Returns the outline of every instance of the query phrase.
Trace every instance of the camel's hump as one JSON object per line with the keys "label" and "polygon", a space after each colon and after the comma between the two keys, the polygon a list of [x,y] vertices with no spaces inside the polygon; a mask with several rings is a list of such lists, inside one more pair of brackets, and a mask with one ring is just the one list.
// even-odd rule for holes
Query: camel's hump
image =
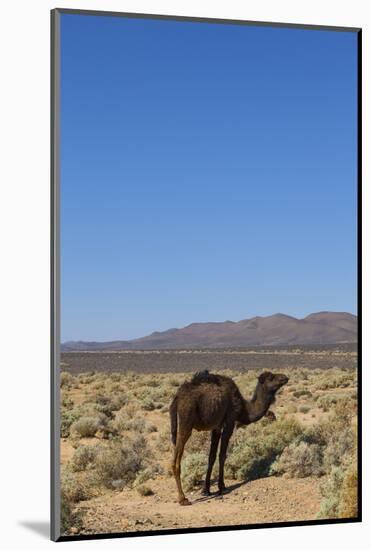
{"label": "camel's hump", "polygon": [[220,380],[218,376],[209,372],[208,370],[204,370],[204,371],[197,372],[193,377],[191,381],[192,385],[198,385],[204,383],[210,383],[220,385]]}

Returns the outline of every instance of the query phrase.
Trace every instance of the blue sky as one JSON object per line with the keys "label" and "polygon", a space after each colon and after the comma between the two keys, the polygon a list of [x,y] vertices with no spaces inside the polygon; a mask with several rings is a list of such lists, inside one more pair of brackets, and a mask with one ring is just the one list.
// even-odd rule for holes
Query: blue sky
{"label": "blue sky", "polygon": [[63,14],[61,20],[61,289],[62,341],[74,339],[92,340],[127,339],[197,321],[235,320],[281,312],[301,317],[318,310],[356,311],[356,134],[357,38],[355,33],[133,19]]}

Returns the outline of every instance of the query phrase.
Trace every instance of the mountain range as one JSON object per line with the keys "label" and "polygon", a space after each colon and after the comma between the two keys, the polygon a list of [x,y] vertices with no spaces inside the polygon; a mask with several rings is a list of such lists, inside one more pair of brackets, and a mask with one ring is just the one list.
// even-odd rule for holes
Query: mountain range
{"label": "mountain range", "polygon": [[62,343],[61,348],[63,352],[74,351],[131,350],[162,349],[217,348],[238,348],[250,346],[256,346],[333,344],[357,341],[357,316],[344,312],[317,312],[300,319],[280,313],[269,316],[259,316],[235,322],[231,321],[194,323],[182,328],[174,328],[161,332],[155,332],[143,337],[131,340],[120,340],[105,342],[97,342],[71,341]]}

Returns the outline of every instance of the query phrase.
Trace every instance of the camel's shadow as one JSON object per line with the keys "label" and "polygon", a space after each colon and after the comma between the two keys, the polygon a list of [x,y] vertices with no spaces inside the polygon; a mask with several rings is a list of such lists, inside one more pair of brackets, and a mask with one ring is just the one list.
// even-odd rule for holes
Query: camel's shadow
{"label": "camel's shadow", "polygon": [[[224,492],[223,490],[223,495],[219,495],[217,490],[209,495],[203,495],[199,497],[192,501],[192,504],[196,504],[204,502],[213,499],[223,499],[223,496],[227,495],[232,492],[241,487],[249,483],[249,480],[246,480],[239,482],[229,486],[225,488]],[[217,481],[216,480],[213,484],[217,485]]]}

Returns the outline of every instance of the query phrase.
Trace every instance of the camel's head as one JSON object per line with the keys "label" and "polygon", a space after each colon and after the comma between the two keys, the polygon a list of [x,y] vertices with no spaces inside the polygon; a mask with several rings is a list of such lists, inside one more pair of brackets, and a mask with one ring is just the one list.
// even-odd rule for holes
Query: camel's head
{"label": "camel's head", "polygon": [[258,381],[264,388],[267,392],[275,394],[279,389],[287,383],[289,379],[286,375],[278,373],[274,374],[271,372],[265,371],[259,376]]}

